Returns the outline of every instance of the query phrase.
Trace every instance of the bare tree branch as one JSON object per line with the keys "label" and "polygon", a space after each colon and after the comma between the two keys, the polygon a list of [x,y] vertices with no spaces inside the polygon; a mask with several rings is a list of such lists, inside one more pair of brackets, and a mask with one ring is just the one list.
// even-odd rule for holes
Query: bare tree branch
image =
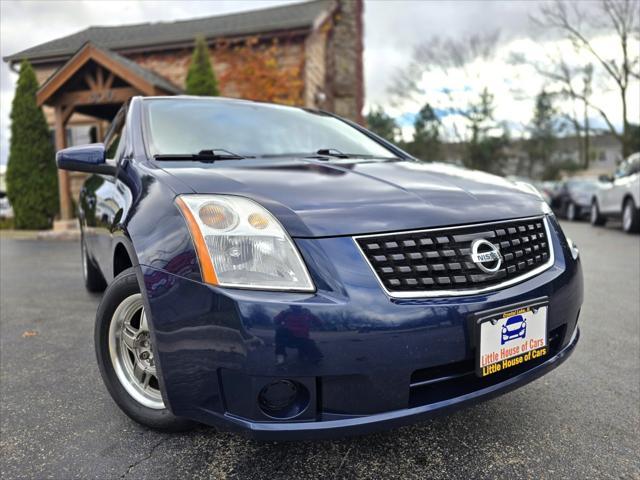
{"label": "bare tree branch", "polygon": [[409,66],[396,74],[388,90],[395,104],[410,100],[414,100],[416,96],[422,93],[420,84],[424,74],[429,72],[440,71],[448,75],[453,70],[461,70],[466,77],[471,77],[467,67],[476,60],[489,60],[494,54],[501,34],[497,30],[486,34],[475,34],[461,39],[433,37],[427,41],[416,46],[413,51],[412,60]]}
{"label": "bare tree branch", "polygon": [[[612,121],[604,110],[591,102],[588,95],[573,91],[570,81],[565,81],[561,78],[553,78],[567,85],[567,93],[574,98],[581,99],[585,104],[600,114],[612,133],[622,142],[624,156],[630,154],[630,146],[627,95],[631,80],[640,80],[640,60],[637,55],[629,51],[631,40],[640,41],[640,24],[638,20],[640,5],[639,0],[600,0],[599,8],[601,13],[598,17],[588,17],[583,9],[583,4],[576,2],[568,3],[561,0],[555,0],[554,3],[544,5],[540,10],[540,17],[534,18],[535,24],[556,29],[564,33],[577,49],[581,49],[589,53],[598,63],[617,86],[622,107],[622,120],[623,130],[622,135],[617,131]],[[615,32],[619,45],[619,61],[615,57],[608,59],[598,52],[589,36],[587,26],[593,30],[604,30]],[[586,18],[590,18],[590,22],[585,26]]]}

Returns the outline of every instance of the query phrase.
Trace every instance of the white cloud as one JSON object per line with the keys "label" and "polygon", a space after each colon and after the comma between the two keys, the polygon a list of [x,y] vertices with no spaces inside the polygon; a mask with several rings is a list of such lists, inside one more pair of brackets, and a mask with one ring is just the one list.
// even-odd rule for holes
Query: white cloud
{"label": "white cloud", "polygon": [[[423,93],[397,107],[380,97],[381,103],[389,114],[395,117],[407,112],[416,112],[427,102],[437,109],[465,110],[470,103],[477,100],[482,89],[486,87],[494,98],[496,120],[507,123],[513,136],[521,136],[533,113],[535,96],[544,87],[552,91],[558,91],[558,86],[537,72],[532,64],[547,65],[552,57],[559,55],[570,60],[573,65],[584,65],[595,60],[588,52],[576,50],[568,40],[552,39],[541,41],[521,37],[506,41],[499,46],[493,58],[489,60],[477,59],[463,68],[425,72],[419,84]],[[599,65],[595,64],[597,75],[594,79],[592,101],[606,113],[618,130],[622,128],[622,104],[615,86]],[[640,123],[640,85],[637,81],[632,83],[627,100],[630,122]],[[604,35],[595,39],[593,45],[598,51],[607,52],[608,59],[619,50],[616,37],[612,35]],[[451,141],[456,139],[454,131],[464,132],[466,123],[464,116],[450,115],[442,119]],[[568,113],[572,108],[570,100],[556,99],[556,108]],[[592,109],[589,115],[597,119],[593,127],[607,127],[596,111]],[[510,60],[515,52],[521,54],[527,63],[515,64]],[[405,136],[411,131],[404,127],[403,132]],[[636,54],[638,46],[634,44]],[[580,77],[575,82],[580,84]]]}

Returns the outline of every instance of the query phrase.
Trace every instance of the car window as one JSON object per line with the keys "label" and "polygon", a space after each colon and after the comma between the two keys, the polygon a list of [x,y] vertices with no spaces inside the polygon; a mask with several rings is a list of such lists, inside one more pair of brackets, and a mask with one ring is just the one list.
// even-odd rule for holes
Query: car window
{"label": "car window", "polygon": [[568,190],[575,192],[590,192],[594,190],[598,187],[598,181],[589,179],[587,180],[571,180],[567,182]]}
{"label": "car window", "polygon": [[123,156],[123,152],[126,146],[127,141],[126,136],[126,128],[123,128],[120,133],[120,135],[117,143],[117,147],[115,151],[114,156],[113,158],[118,162],[120,162]]}
{"label": "car window", "polygon": [[235,103],[220,101],[185,99],[156,99],[145,101],[145,109],[148,145],[151,154],[193,154],[203,150],[222,149],[244,156],[273,156],[293,154],[310,154],[322,149],[334,149],[347,154],[359,154],[378,157],[395,157],[394,153],[347,123],[328,114],[297,108],[255,103]]}
{"label": "car window", "polygon": [[106,151],[106,159],[112,159],[116,158],[116,153],[120,145],[120,141],[122,132],[122,128],[118,131],[115,131],[109,140],[107,145],[105,145]]}
{"label": "car window", "polygon": [[631,175],[640,171],[640,157],[632,156],[621,163],[616,172],[614,176],[618,178],[625,177]]}
{"label": "car window", "polygon": [[122,141],[124,130],[124,111],[120,110],[114,119],[112,128],[107,135],[105,142],[106,158],[112,160],[118,158],[125,143],[126,142]]}

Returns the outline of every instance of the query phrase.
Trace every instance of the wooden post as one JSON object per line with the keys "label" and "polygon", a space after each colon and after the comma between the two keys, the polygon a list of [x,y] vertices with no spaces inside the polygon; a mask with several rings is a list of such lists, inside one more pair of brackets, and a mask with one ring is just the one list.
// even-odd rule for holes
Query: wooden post
{"label": "wooden post", "polygon": [[[69,176],[69,172],[65,170],[58,170],[59,186],[59,196],[61,220],[71,220],[73,217]],[[56,150],[60,150],[66,148],[66,125],[68,118],[60,104],[55,107],[55,138]]]}

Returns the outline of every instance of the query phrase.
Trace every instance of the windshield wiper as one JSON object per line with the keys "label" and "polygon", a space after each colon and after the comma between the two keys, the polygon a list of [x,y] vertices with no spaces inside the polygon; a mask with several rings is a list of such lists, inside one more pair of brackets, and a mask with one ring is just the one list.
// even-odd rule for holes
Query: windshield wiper
{"label": "windshield wiper", "polygon": [[202,150],[196,154],[155,154],[154,159],[161,161],[196,161],[211,162],[219,160],[238,160],[248,158],[256,158],[254,157],[239,155],[223,149],[211,149],[209,150]]}
{"label": "windshield wiper", "polygon": [[306,158],[321,158],[325,157],[344,158],[350,158],[350,155],[344,153],[337,149],[333,148],[327,148],[323,149],[320,149],[315,152],[315,154],[310,155]]}
{"label": "windshield wiper", "polygon": [[304,158],[323,159],[328,159],[327,157],[339,158],[344,159],[354,158],[371,159],[383,159],[388,160],[398,158],[396,157],[385,157],[368,154],[348,153],[344,153],[334,148],[329,148],[327,149],[319,149],[313,154],[307,156]]}

